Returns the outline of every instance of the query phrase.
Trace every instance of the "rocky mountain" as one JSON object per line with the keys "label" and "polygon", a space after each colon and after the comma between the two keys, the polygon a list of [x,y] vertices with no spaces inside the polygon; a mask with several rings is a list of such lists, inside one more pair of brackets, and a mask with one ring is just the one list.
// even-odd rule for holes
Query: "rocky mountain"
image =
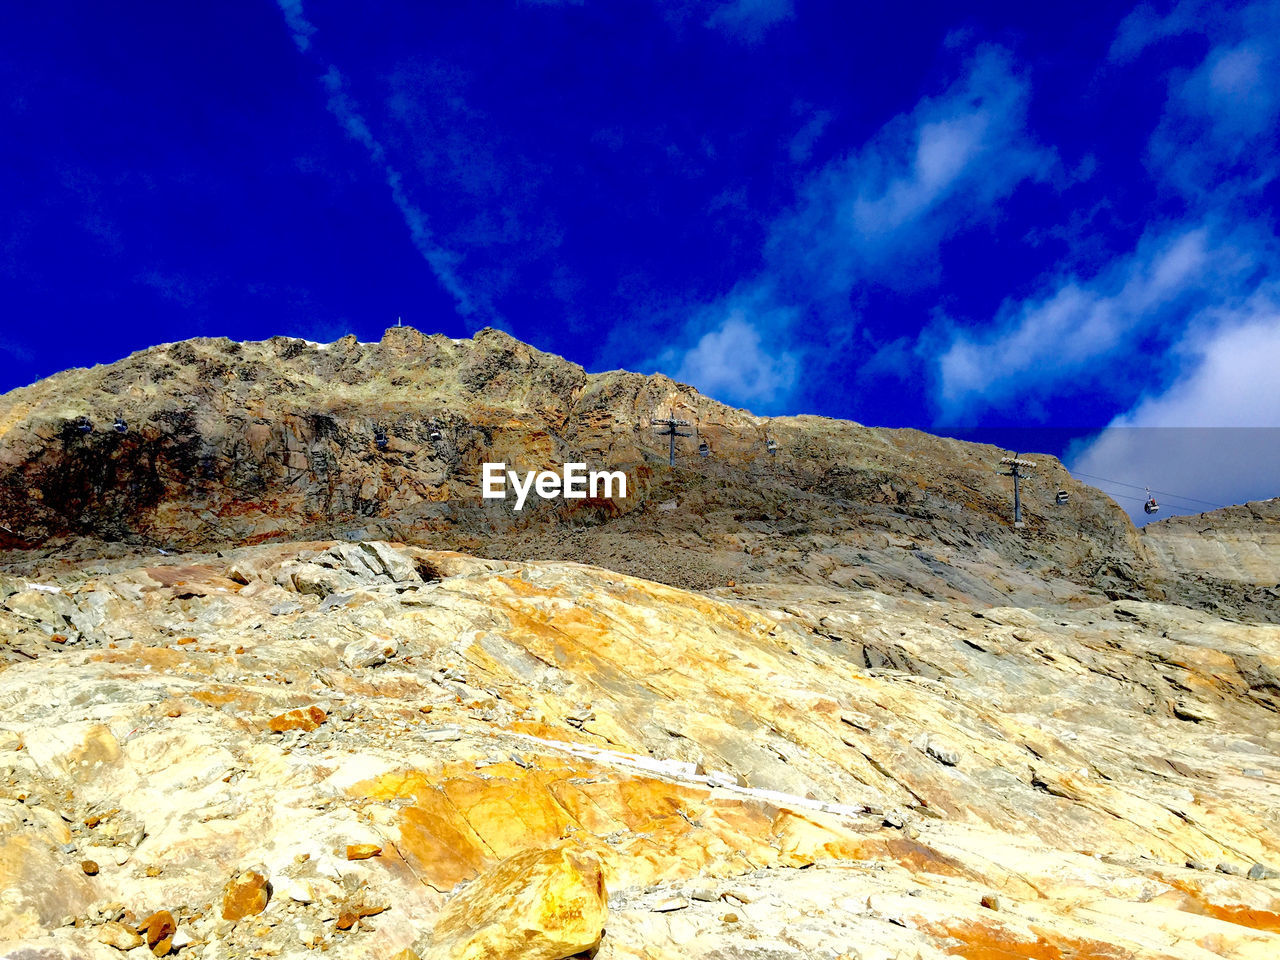
{"label": "rocky mountain", "polygon": [[[1072,479],[1056,459],[1044,455],[1024,488],[1026,529],[1012,528],[1010,480],[999,472],[1003,450],[926,435],[807,416],[762,418],[725,406],[665,377],[618,372],[594,374],[491,329],[460,341],[396,327],[375,344],[348,337],[328,345],[280,337],[258,343],[197,339],[146,350],[111,365],[64,372],[0,398],[0,523],[11,548],[85,549],[86,540],[177,550],[310,538],[389,539],[510,559],[569,559],[592,563],[677,586],[696,588],[762,580],[909,590],[924,596],[1001,603],[1125,596],[1230,608],[1240,615],[1269,618],[1277,610],[1274,595],[1245,596],[1210,564],[1184,570],[1177,551],[1152,552],[1113,500]],[[481,464],[487,460],[529,471],[577,461],[627,472],[627,499],[534,501],[517,513],[510,502],[481,499]],[[690,421],[675,470],[667,466],[667,442],[649,421],[671,415]]]}
{"label": "rocky mountain", "polygon": [[[815,960],[1271,960],[1280,954],[1280,652],[1275,500],[1134,529],[1116,505],[1043,456],[1025,487],[1027,526],[1010,524],[1010,488],[995,448],[811,417],[760,419],[661,377],[590,373],[491,330],[460,342],[396,327],[379,344],[195,341],[151,349],[109,366],[65,372],[0,398],[0,840],[0,960],[329,956],[405,960]],[[627,472],[628,498],[540,502],[523,510],[479,497],[480,463],[501,460],[525,470],[578,460]],[[649,419],[672,413],[692,423],[673,470]]]}

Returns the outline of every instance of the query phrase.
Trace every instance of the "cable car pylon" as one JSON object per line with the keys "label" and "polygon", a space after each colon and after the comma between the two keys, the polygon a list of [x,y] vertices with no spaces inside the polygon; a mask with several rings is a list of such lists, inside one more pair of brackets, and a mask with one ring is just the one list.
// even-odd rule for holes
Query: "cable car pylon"
{"label": "cable car pylon", "polygon": [[680,431],[678,427],[691,425],[690,421],[676,418],[672,409],[672,416],[667,418],[652,418],[650,424],[666,428],[659,435],[669,437],[669,464],[673,469],[675,465],[675,443],[676,437],[691,437],[693,433]]}
{"label": "cable car pylon", "polygon": [[1035,469],[1036,463],[1032,461],[1020,459],[1015,453],[1015,456],[1002,458],[1001,464],[1009,466],[1009,472],[1001,475],[1013,477],[1014,483],[1014,528],[1024,528],[1025,524],[1021,517],[1020,482],[1024,475],[1021,471]]}

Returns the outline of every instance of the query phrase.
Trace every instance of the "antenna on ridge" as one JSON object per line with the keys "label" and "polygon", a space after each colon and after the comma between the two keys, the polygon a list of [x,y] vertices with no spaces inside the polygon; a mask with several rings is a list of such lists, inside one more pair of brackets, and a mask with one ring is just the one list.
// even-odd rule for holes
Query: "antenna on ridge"
{"label": "antenna on ridge", "polygon": [[1026,527],[1021,516],[1020,491],[1019,482],[1024,476],[1020,470],[1030,470],[1036,467],[1036,462],[1020,459],[1016,453],[1013,457],[1003,457],[1000,464],[1010,466],[1010,472],[1001,475],[1014,477],[1014,528],[1020,528]]}
{"label": "antenna on ridge", "polygon": [[397,327],[402,327],[403,325],[401,316],[398,316],[397,321]]}
{"label": "antenna on ridge", "polygon": [[674,468],[675,462],[675,437],[691,437],[692,433],[679,431],[678,427],[691,425],[689,421],[675,418],[673,409],[672,416],[668,418],[652,418],[650,424],[666,428],[659,435],[669,437],[669,465]]}

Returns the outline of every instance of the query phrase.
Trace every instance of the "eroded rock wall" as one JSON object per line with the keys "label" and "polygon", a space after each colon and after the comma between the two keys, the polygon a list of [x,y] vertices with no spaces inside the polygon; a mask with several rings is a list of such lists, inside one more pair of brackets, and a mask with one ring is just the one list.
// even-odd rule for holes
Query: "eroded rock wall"
{"label": "eroded rock wall", "polygon": [[[64,372],[0,398],[0,533],[9,547],[63,549],[86,538],[180,549],[314,537],[388,538],[500,556],[582,560],[695,589],[761,579],[905,589],[924,595],[999,603],[1084,593],[1160,597],[1168,588],[1123,512],[1111,500],[1072,480],[1058,462],[1046,456],[1024,489],[1027,529],[1011,528],[1009,479],[999,475],[1000,450],[904,430],[873,429],[818,417],[762,418],[726,407],[664,377],[618,372],[595,374],[492,330],[461,342],[395,327],[377,344],[348,338],[324,346],[281,337],[258,343],[198,339],[146,350],[111,365]],[[626,470],[631,494],[624,500],[536,502],[522,511],[480,497],[481,463],[500,460],[520,469],[555,468],[569,460]],[[677,469],[666,466],[666,445],[649,420],[672,413],[691,421],[698,437],[683,441]],[[1071,492],[1068,506],[1052,504],[1058,488]],[[710,457],[696,455],[699,441],[709,444]]]}
{"label": "eroded rock wall", "polygon": [[1280,500],[1274,499],[1248,503],[1194,516],[1171,517],[1143,528],[1143,539],[1155,557],[1178,575],[1196,577],[1209,577],[1242,585],[1243,589],[1280,587]]}

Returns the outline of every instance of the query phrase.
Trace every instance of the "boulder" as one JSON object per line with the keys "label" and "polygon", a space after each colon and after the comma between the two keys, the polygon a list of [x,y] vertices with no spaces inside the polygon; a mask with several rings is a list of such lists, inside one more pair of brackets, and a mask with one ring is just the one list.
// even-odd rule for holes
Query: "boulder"
{"label": "boulder", "polygon": [[101,943],[121,951],[128,951],[140,946],[145,942],[143,937],[118,921],[109,921],[101,926],[97,932],[97,939]]}
{"label": "boulder", "polygon": [[501,956],[505,960],[560,960],[594,948],[600,942],[609,910],[602,867],[594,855],[563,843],[553,847],[526,851],[508,858],[485,872],[447,903],[438,917],[430,942],[415,949],[428,960],[479,960]]}
{"label": "boulder", "polygon": [[224,890],[221,913],[224,920],[235,921],[262,913],[266,908],[271,896],[271,887],[263,871],[258,869],[250,869],[241,873],[230,881]]}
{"label": "boulder", "polygon": [[351,669],[358,669],[379,666],[396,656],[399,651],[399,645],[393,638],[367,637],[347,644],[342,655],[343,662]]}
{"label": "boulder", "polygon": [[371,541],[360,545],[363,550],[373,558],[375,563],[388,578],[397,583],[421,582],[421,578],[411,557],[383,542]]}

